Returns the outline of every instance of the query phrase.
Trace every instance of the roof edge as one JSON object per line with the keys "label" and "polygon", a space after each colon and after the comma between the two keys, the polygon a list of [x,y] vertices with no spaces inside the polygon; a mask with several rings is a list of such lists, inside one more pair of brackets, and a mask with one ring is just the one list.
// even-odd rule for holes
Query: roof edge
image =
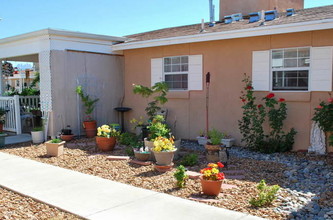
{"label": "roof edge", "polygon": [[157,39],[142,41],[123,43],[111,46],[114,51],[144,48],[170,45],[190,43],[219,40],[250,37],[270,35],[299,32],[319,30],[329,29],[333,29],[333,19],[322,19],[324,20],[319,20],[287,24],[278,25],[263,27],[252,28],[222,32],[217,32],[191,35],[166,38]]}
{"label": "roof edge", "polygon": [[123,42],[129,39],[125,37],[118,37],[105,35],[101,35],[88,33],[79,32],[63,30],[47,28],[48,29],[44,29],[27,33],[1,39],[0,40],[0,44],[5,43],[7,43],[26,39],[31,38],[48,35],[50,36],[54,35],[77,38],[81,38],[97,40],[106,41]]}

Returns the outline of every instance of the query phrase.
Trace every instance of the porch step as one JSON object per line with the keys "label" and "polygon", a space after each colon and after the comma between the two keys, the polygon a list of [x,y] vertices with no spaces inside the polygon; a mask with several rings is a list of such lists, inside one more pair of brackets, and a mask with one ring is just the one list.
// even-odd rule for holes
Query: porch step
{"label": "porch step", "polygon": [[18,134],[20,135],[10,136],[5,137],[5,145],[16,144],[21,143],[28,142],[32,140],[30,134]]}

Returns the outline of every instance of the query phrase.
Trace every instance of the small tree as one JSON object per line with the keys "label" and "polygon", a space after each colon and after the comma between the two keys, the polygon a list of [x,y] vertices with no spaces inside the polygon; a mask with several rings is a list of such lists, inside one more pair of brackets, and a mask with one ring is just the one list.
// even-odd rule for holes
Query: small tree
{"label": "small tree", "polygon": [[91,99],[89,95],[84,93],[82,86],[81,85],[76,87],[76,92],[80,97],[82,100],[84,104],[86,117],[86,121],[92,121],[92,119],[91,115],[94,110],[94,109],[96,105],[97,101],[99,101],[99,99]]}
{"label": "small tree", "polygon": [[156,112],[160,110],[162,108],[158,105],[162,105],[165,104],[168,100],[166,97],[168,91],[168,87],[166,83],[164,82],[159,82],[154,85],[155,86],[150,87],[146,87],[141,85],[134,85],[134,86],[133,90],[134,94],[139,94],[143,97],[146,98],[150,98],[153,94],[157,95],[153,97],[153,101],[149,102],[147,107],[145,109],[146,113],[150,120],[154,120],[153,119],[156,114]]}

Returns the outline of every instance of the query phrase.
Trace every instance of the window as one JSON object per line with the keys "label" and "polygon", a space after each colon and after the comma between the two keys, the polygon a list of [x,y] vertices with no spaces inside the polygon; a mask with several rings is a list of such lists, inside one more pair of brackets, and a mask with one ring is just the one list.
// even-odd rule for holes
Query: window
{"label": "window", "polygon": [[309,80],[310,58],[310,48],[293,48],[289,49],[272,50],[272,90],[292,90],[307,91],[309,86]]}
{"label": "window", "polygon": [[187,56],[178,56],[176,57],[167,57],[163,59],[163,70],[164,80],[168,85],[170,90],[187,90],[188,88],[188,81],[189,61],[189,57]]}

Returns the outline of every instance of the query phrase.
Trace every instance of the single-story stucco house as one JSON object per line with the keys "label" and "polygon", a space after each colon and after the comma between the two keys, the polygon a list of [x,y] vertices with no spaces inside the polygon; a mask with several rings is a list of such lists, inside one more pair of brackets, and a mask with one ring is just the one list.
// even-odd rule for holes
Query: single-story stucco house
{"label": "single-story stucco house", "polygon": [[[80,122],[77,118],[79,102],[73,90],[80,81],[90,86],[94,96],[101,99],[95,115],[99,124],[118,120],[114,108],[118,106],[129,106],[133,110],[126,113],[125,127],[129,130],[131,126],[128,120],[134,117],[144,116],[147,100],[133,93],[133,84],[152,85],[160,81],[166,81],[170,86],[169,101],[165,106],[168,110],[168,122],[172,127],[177,138],[194,139],[205,126],[206,95],[205,76],[207,72],[211,73],[209,112],[209,120],[210,128],[215,128],[227,133],[236,138],[239,145],[241,137],[238,127],[238,121],[242,115],[241,102],[239,98],[243,85],[242,80],[245,72],[252,78],[255,92],[259,98],[273,91],[277,97],[285,98],[288,106],[288,117],[285,123],[286,128],[294,127],[297,131],[294,150],[307,150],[310,145],[310,134],[314,109],[321,100],[327,100],[332,89],[333,37],[333,5],[315,8],[303,9],[304,0],[289,1],[285,0],[277,1],[250,0],[251,4],[244,5],[241,0],[220,0],[220,21],[213,25],[208,23],[169,28],[127,36],[122,38],[55,30],[50,29],[0,40],[0,59],[27,61],[35,60],[40,62],[41,82],[41,106],[51,113],[51,122],[49,126],[49,135],[55,135],[62,127],[61,119],[72,125],[75,135],[80,133]],[[239,12],[246,15],[252,11],[277,9],[278,15],[274,11],[269,15],[270,19],[265,20],[262,12],[257,14],[258,21],[250,22],[247,15],[242,20],[229,23],[224,19],[226,15]],[[284,10],[290,7],[297,9],[294,15],[288,16]],[[96,80],[88,80],[92,76]]]}
{"label": "single-story stucco house", "polygon": [[204,76],[209,71],[211,75],[209,111],[210,128],[216,128],[233,136],[240,144],[241,137],[238,127],[238,121],[242,115],[241,102],[239,98],[243,85],[242,81],[244,72],[251,76],[257,97],[263,96],[270,92],[274,92],[277,97],[285,98],[288,106],[288,117],[285,122],[286,128],[294,127],[298,131],[293,150],[307,150],[310,145],[310,134],[314,109],[321,100],[327,100],[332,89],[333,5],[329,6],[297,10],[294,16],[288,16],[284,13],[280,13],[279,17],[270,21],[249,23],[248,19],[228,24],[217,22],[213,28],[206,24],[203,31],[200,24],[169,28],[127,36],[133,40],[112,46],[114,51],[123,52],[125,63],[124,81],[125,93],[124,105],[135,109],[129,113],[128,118],[137,117],[145,114],[146,100],[132,93],[132,84],[152,85],[159,81],[166,81],[172,86],[168,96],[169,101],[166,105],[169,111],[168,120],[169,124],[175,125],[175,134],[181,138],[195,139],[200,130],[205,130],[205,107],[206,91]]}

